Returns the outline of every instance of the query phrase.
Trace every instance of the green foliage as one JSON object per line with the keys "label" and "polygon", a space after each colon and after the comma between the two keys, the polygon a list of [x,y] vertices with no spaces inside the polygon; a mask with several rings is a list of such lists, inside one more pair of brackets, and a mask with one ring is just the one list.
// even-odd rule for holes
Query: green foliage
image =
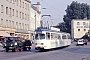
{"label": "green foliage", "polygon": [[[63,19],[64,23],[65,24],[59,23],[58,27],[59,29],[62,25],[63,29],[60,30],[66,29],[63,31],[67,30],[65,31],[70,33],[71,31],[71,21],[74,19],[84,19],[85,18],[90,19],[90,6],[85,3],[78,3],[77,1],[73,1],[70,5],[68,5],[66,10],[64,11],[66,11],[66,15],[64,15]],[[63,24],[64,25],[66,26],[64,28]]]}

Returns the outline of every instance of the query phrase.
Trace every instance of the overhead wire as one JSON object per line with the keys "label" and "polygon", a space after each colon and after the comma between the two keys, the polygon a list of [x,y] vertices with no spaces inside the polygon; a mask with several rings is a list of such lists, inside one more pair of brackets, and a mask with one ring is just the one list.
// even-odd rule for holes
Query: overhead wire
{"label": "overhead wire", "polygon": [[[59,13],[60,13],[60,11],[48,3],[46,1],[42,0],[42,2],[43,2],[55,10]],[[51,22],[53,23],[52,20],[51,18]],[[59,18],[58,17],[58,19],[59,19]],[[45,22],[45,24],[46,24],[46,23]],[[52,27],[52,24],[51,25]]]}
{"label": "overhead wire", "polygon": [[60,11],[54,7],[49,4],[43,0],[42,0],[43,2],[54,9],[60,13]]}

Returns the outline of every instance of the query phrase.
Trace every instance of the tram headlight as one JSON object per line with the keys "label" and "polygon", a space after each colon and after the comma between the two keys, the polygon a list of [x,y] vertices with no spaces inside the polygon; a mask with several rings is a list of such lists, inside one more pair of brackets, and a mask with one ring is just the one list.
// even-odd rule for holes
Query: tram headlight
{"label": "tram headlight", "polygon": [[18,45],[16,41],[14,44],[14,45]]}
{"label": "tram headlight", "polygon": [[3,45],[6,46],[6,45],[7,44]]}
{"label": "tram headlight", "polygon": [[44,45],[44,43],[41,43],[41,45]]}

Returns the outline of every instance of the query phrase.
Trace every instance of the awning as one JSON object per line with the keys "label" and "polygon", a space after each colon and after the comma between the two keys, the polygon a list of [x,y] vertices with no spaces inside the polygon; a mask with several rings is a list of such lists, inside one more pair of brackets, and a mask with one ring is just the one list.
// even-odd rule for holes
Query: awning
{"label": "awning", "polygon": [[5,31],[0,31],[0,36],[5,36],[3,37],[10,36],[10,34],[9,34]]}

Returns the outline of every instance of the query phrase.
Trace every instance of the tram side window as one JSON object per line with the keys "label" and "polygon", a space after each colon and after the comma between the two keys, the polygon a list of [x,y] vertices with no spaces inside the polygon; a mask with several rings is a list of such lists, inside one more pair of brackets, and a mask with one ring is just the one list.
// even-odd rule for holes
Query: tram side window
{"label": "tram side window", "polygon": [[54,40],[55,38],[55,34],[53,33],[51,33],[51,40]]}
{"label": "tram side window", "polygon": [[62,35],[62,39],[67,39],[66,36],[67,35]]}
{"label": "tram side window", "polygon": [[58,39],[58,34],[55,34],[55,39]]}
{"label": "tram side window", "polygon": [[57,37],[55,33],[51,33],[51,40],[55,40]]}
{"label": "tram side window", "polygon": [[70,39],[71,38],[70,35],[67,35],[67,38]]}
{"label": "tram side window", "polygon": [[46,39],[50,39],[50,33],[46,33]]}
{"label": "tram side window", "polygon": [[62,36],[58,35],[58,39],[61,39],[61,37]]}

